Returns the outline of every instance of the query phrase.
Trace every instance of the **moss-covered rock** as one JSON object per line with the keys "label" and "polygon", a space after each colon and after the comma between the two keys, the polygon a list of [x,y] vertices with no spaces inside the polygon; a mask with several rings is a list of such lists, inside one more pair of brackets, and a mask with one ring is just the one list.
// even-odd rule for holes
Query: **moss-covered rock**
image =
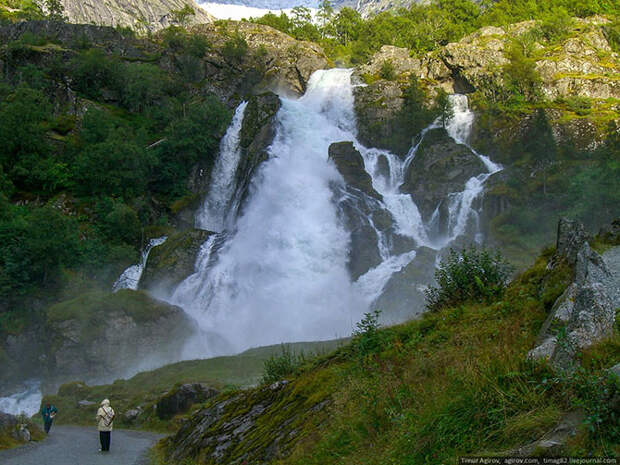
{"label": "moss-covered rock", "polygon": [[50,335],[47,357],[48,380],[58,382],[78,377],[87,381],[99,381],[108,380],[169,361],[178,360],[185,339],[192,331],[192,326],[182,310],[152,298],[142,291],[122,290],[116,293],[91,292],[74,299],[57,304],[48,309],[46,333]]}
{"label": "moss-covered rock", "polygon": [[139,285],[141,289],[146,289],[158,295],[169,295],[179,283],[194,272],[195,261],[201,246],[212,233],[202,230],[191,229],[185,231],[177,232],[170,235],[165,243],[151,250],[148,260]]}
{"label": "moss-covered rock", "polygon": [[411,146],[411,138],[415,134],[403,134],[398,124],[398,118],[404,104],[403,93],[398,82],[381,79],[366,86],[355,86],[354,91],[354,103],[357,120],[358,138],[361,143],[367,146],[381,148],[389,150],[400,155],[405,155]]}

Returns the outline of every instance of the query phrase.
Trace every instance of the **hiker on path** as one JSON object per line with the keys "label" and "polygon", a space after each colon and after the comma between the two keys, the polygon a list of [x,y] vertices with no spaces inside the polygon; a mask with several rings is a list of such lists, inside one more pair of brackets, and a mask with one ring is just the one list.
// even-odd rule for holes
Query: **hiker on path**
{"label": "hiker on path", "polygon": [[49,434],[54,418],[58,412],[57,408],[49,403],[46,403],[44,407],[41,410],[41,414],[43,419],[45,434]]}
{"label": "hiker on path", "polygon": [[100,442],[101,446],[100,451],[106,452],[110,450],[111,433],[113,426],[113,422],[115,414],[110,405],[110,401],[108,399],[104,399],[101,403],[101,405],[97,412],[96,419],[98,422],[98,427],[100,438]]}

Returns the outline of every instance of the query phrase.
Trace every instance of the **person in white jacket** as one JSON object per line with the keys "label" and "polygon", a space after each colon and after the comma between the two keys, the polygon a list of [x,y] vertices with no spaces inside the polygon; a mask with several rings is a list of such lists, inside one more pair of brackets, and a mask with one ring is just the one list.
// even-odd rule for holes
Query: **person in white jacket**
{"label": "person in white jacket", "polygon": [[104,399],[101,403],[101,405],[97,412],[96,419],[98,423],[98,428],[100,437],[101,451],[107,452],[110,448],[111,434],[115,413],[110,405],[110,401],[108,399]]}

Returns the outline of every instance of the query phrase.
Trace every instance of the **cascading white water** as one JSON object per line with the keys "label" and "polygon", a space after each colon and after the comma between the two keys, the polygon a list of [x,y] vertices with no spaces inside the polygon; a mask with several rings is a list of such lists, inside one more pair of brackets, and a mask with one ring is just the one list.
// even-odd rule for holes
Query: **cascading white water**
{"label": "cascading white water", "polygon": [[196,216],[196,228],[218,232],[224,231],[236,215],[238,206],[235,201],[235,177],[241,156],[240,141],[240,133],[245,112],[248,102],[244,101],[237,108],[230,126],[220,144],[220,152],[210,178],[209,191],[200,210]]}
{"label": "cascading white water", "polygon": [[364,301],[352,289],[346,266],[349,235],[338,219],[330,184],[342,182],[333,164],[326,162],[330,143],[350,139],[355,126],[349,70],[316,71],[310,80],[306,94],[298,100],[282,99],[282,107],[278,114],[278,131],[271,147],[269,160],[263,163],[253,179],[254,191],[231,236],[218,252],[217,263],[200,269],[192,285],[186,281],[176,291],[172,302],[181,306],[198,321],[204,332],[221,335],[236,351],[253,346],[308,339],[314,340],[345,336],[351,333],[352,322],[358,321],[365,309]]}
{"label": "cascading white water", "polygon": [[125,289],[137,290],[143,272],[149,255],[152,248],[163,244],[167,239],[166,235],[162,237],[151,239],[142,252],[140,263],[128,267],[120,276],[113,285],[113,292],[117,292],[118,290]]}
{"label": "cascading white water", "polygon": [[23,413],[30,417],[38,412],[41,404],[42,396],[39,381],[29,381],[25,383],[25,389],[17,393],[4,397],[0,397],[0,412],[16,415]]}
{"label": "cascading white water", "polygon": [[[346,266],[350,237],[337,216],[332,185],[342,183],[342,178],[327,158],[328,148],[333,142],[352,141],[362,156],[376,191],[382,195],[384,201],[359,197],[365,209],[386,208],[394,219],[399,233],[413,239],[417,246],[440,248],[448,242],[429,237],[428,229],[410,195],[399,192],[407,167],[413,159],[419,144],[412,148],[405,161],[387,151],[366,148],[357,141],[350,70],[333,69],[315,72],[310,79],[306,94],[298,100],[282,98],[282,106],[278,114],[277,134],[271,147],[269,160],[263,163],[252,181],[253,191],[242,216],[238,218],[228,237],[212,235],[203,246],[196,262],[195,272],[176,289],[170,301],[185,309],[199,324],[204,333],[226,342],[220,347],[203,344],[197,356],[210,356],[255,346],[290,341],[322,339],[350,334],[354,324],[380,294],[391,275],[406,266],[415,256],[414,250],[398,255],[391,254],[383,232],[376,230],[382,262],[351,284]],[[451,240],[463,231],[472,211],[471,206],[489,173],[470,179],[462,193],[455,193],[450,198]],[[448,132],[458,142],[464,142],[469,136],[471,120],[465,97],[452,97],[456,104],[455,117],[448,126]],[[235,153],[235,134],[242,123],[243,108],[238,108],[232,125],[227,134],[231,138],[222,145]],[[221,206],[227,202],[206,203],[201,214],[211,218],[222,213]],[[209,196],[229,199],[232,186],[214,187]],[[231,174],[237,156],[225,159],[226,172]],[[380,169],[380,157],[385,157],[389,170]],[[427,131],[438,126],[436,121],[421,134],[420,143]],[[498,167],[487,160],[484,165]]]}

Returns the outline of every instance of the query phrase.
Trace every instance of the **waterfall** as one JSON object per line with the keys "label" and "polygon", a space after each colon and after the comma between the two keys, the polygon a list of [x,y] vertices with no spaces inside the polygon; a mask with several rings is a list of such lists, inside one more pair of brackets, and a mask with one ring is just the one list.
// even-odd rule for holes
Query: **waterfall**
{"label": "waterfall", "polygon": [[162,236],[162,237],[151,239],[147,245],[143,250],[141,254],[141,260],[139,264],[136,264],[129,267],[123,272],[113,285],[113,292],[117,292],[118,290],[125,289],[137,290],[143,272],[150,252],[153,248],[162,244],[166,241],[167,236]]}
{"label": "waterfall", "polygon": [[26,381],[24,390],[5,397],[0,397],[0,412],[16,415],[23,413],[29,417],[39,412],[42,396],[39,381]]}
{"label": "waterfall", "polygon": [[327,158],[329,145],[335,141],[350,140],[355,127],[349,70],[316,71],[309,81],[307,93],[299,99],[282,99],[282,106],[277,116],[277,133],[269,150],[270,158],[263,163],[252,181],[252,193],[230,236],[218,251],[215,264],[199,266],[192,285],[186,281],[176,290],[173,301],[195,318],[204,332],[219,335],[237,350],[285,341],[318,340],[349,335],[354,323],[360,319],[366,306],[352,287],[346,266],[349,235],[339,220],[330,184],[342,182],[339,174]]}
{"label": "waterfall", "polygon": [[[311,76],[306,94],[298,99],[281,98],[283,104],[277,115],[277,130],[267,158],[252,180],[252,192],[241,215],[236,219],[228,216],[234,193],[234,174],[239,161],[239,134],[245,105],[238,108],[221,148],[221,160],[214,170],[212,186],[199,214],[197,225],[226,233],[211,236],[203,245],[195,263],[195,272],[178,286],[170,300],[181,307],[197,321],[203,336],[222,343],[200,345],[202,352],[187,356],[208,356],[286,341],[317,340],[349,335],[355,324],[378,296],[391,276],[409,263],[416,255],[415,247],[424,246],[440,249],[464,231],[468,221],[474,214],[471,203],[480,194],[487,176],[501,168],[479,154],[489,172],[470,179],[462,191],[449,196],[450,237],[442,240],[429,234],[431,224],[425,224],[411,195],[400,192],[406,171],[427,131],[440,126],[436,121],[423,131],[418,142],[404,160],[388,151],[364,147],[357,139],[350,69],[319,70]],[[338,215],[336,204],[348,195],[354,197],[352,205],[362,211],[386,210],[392,216],[396,233],[411,239],[415,245],[407,252],[393,253],[384,231],[377,230],[369,214],[369,224],[376,230],[381,263],[352,283],[346,267],[350,236]],[[341,176],[327,157],[329,145],[342,141],[351,141],[362,156],[374,188],[384,200],[371,199],[363,193],[346,194]],[[465,96],[452,96],[456,114],[447,127],[449,135],[460,143],[466,143],[473,118]],[[340,195],[332,188],[341,185]]]}
{"label": "waterfall", "polygon": [[209,191],[196,217],[196,227],[203,230],[221,232],[233,221],[238,209],[239,200],[235,198],[235,177],[241,156],[240,141],[240,133],[245,112],[248,102],[244,101],[237,108],[230,126],[220,144],[220,152],[210,178]]}

